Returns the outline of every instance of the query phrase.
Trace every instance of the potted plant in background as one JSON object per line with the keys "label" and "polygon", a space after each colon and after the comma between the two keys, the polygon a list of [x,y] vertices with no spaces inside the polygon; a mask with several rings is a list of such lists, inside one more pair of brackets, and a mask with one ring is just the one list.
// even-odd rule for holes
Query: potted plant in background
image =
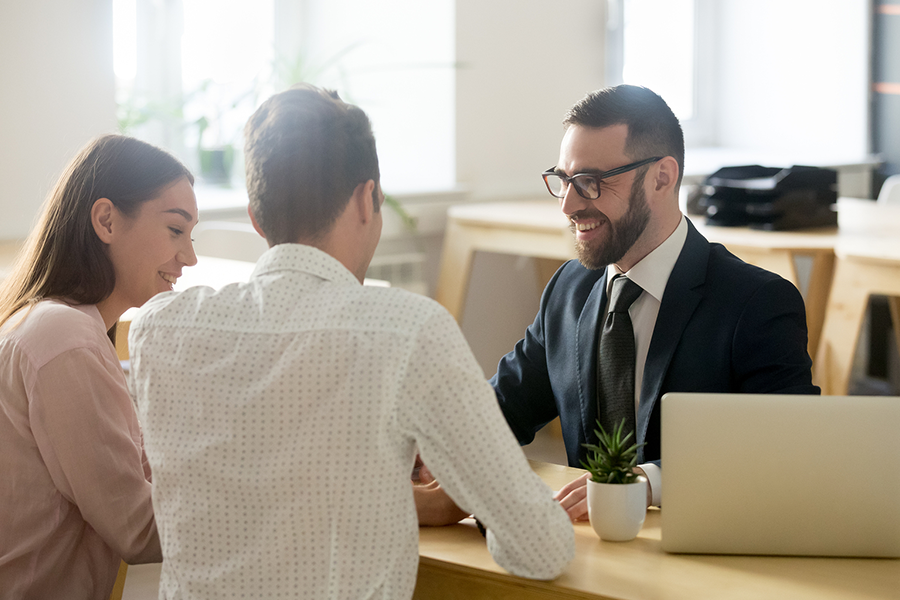
{"label": "potted plant in background", "polygon": [[627,541],[635,538],[643,525],[646,516],[647,498],[647,480],[634,472],[637,462],[637,450],[641,445],[632,442],[633,431],[622,437],[625,422],[624,418],[609,435],[598,421],[596,433],[598,444],[583,444],[588,451],[587,462],[582,461],[582,465],[592,475],[588,482],[587,495],[590,524],[601,539],[609,541]]}
{"label": "potted plant in background", "polygon": [[203,144],[203,134],[211,126],[208,118],[204,116],[197,120],[196,124],[199,132],[198,157],[200,175],[206,183],[221,185],[228,185],[231,179],[232,169],[234,161],[234,147],[232,143],[218,143],[211,146]]}
{"label": "potted plant in background", "polygon": [[[117,96],[118,133],[144,138],[148,132],[144,128],[149,125],[161,139],[150,137],[149,141],[168,149],[185,161],[204,183],[227,187],[230,183],[232,168],[236,154],[234,144],[246,119],[254,108],[253,89],[230,89],[207,78],[196,89],[172,99],[154,101],[131,89],[120,90]],[[190,159],[190,155],[181,155],[181,141],[171,146],[165,143],[166,134],[159,131],[176,132],[178,138],[186,136],[185,142],[188,147],[196,150],[196,162]]]}
{"label": "potted plant in background", "polygon": [[233,166],[237,155],[235,144],[239,139],[244,124],[256,106],[260,92],[259,75],[251,85],[215,82],[211,79],[203,80],[195,90],[185,95],[182,110],[187,130],[195,129],[199,176],[208,184],[230,186]]}
{"label": "potted plant in background", "polygon": [[[323,60],[314,60],[302,53],[291,56],[276,53],[271,63],[249,83],[222,83],[206,78],[195,88],[179,96],[177,100],[151,102],[131,89],[120,91],[117,96],[117,112],[120,134],[141,136],[137,129],[149,123],[165,123],[185,136],[185,145],[196,150],[196,164],[187,156],[180,157],[193,167],[202,182],[215,186],[230,187],[234,168],[240,168],[242,157],[238,144],[244,124],[262,99],[300,82],[318,83],[328,74],[343,83],[342,97],[349,102],[353,102],[348,83],[349,75],[341,65],[341,59],[359,47],[361,42],[347,46]],[[396,198],[385,193],[385,205],[396,213],[404,227],[410,231],[416,231],[416,218],[411,216]],[[167,147],[162,141],[150,138],[153,143]]]}

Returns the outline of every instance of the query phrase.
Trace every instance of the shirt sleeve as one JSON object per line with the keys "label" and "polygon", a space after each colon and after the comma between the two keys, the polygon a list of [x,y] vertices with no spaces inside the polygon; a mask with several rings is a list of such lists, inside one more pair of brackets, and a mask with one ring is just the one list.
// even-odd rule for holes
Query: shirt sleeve
{"label": "shirt sleeve", "polygon": [[552,492],[532,470],[498,407],[493,389],[487,382],[453,319],[444,311],[430,320],[421,331],[412,350],[403,381],[399,411],[401,424],[415,440],[425,463],[453,500],[464,510],[471,512],[488,528],[488,548],[499,565],[514,574],[535,579],[550,579],[558,576],[574,556],[574,533],[570,520],[562,508],[552,497]]}
{"label": "shirt sleeve", "polygon": [[659,465],[655,463],[644,463],[639,465],[647,479],[651,492],[651,506],[661,506],[662,494],[662,482],[661,469]]}
{"label": "shirt sleeve", "polygon": [[51,477],[60,493],[78,507],[85,521],[128,563],[158,562],[162,560],[159,540],[152,509],[149,473],[136,414],[123,377],[117,376],[94,350],[78,347],[58,355],[38,370],[30,395],[30,420],[35,439]]}

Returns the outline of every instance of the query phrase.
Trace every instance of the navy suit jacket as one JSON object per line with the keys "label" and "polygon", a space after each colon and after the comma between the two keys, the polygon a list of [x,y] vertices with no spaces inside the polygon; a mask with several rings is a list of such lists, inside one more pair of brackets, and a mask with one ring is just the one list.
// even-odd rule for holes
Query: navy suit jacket
{"label": "navy suit jacket", "polygon": [[[646,360],[636,424],[637,442],[646,442],[639,455],[639,462],[660,461],[660,397],[667,392],[708,392],[817,394],[820,390],[811,384],[811,361],[807,351],[807,331],[803,299],[794,285],[777,275],[741,261],[719,244],[710,244],[690,223],[686,241],[667,283]],[[523,338],[499,363],[498,370],[491,381],[506,419],[521,444],[531,443],[537,430],[559,415],[569,464],[578,468],[586,455],[583,444],[596,442],[595,430],[598,411],[596,385],[597,343],[607,299],[606,269],[590,270],[571,260],[559,269],[544,290],[539,312]]]}

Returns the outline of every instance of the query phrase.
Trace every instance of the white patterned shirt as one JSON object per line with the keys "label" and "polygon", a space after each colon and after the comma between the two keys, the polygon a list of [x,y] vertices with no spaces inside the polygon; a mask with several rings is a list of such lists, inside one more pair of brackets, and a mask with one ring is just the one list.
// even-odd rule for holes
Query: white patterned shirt
{"label": "white patterned shirt", "polygon": [[333,257],[310,246],[284,244],[263,254],[249,283],[229,285],[217,292],[205,286],[157,296],[141,308],[130,330],[131,382],[144,428],[146,451],[154,474],[153,499],[164,557],[160,598],[410,598],[414,589],[418,557],[418,526],[410,478],[416,452],[461,508],[474,513],[488,528],[488,548],[498,564],[517,575],[545,579],[556,577],[574,555],[573,530],[564,511],[529,467],[455,321],[437,302],[398,289],[365,287]]}

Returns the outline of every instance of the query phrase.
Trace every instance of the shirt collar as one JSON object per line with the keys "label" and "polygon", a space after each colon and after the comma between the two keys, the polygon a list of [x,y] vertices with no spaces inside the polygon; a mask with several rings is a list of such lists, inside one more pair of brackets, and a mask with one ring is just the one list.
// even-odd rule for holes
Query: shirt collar
{"label": "shirt collar", "polygon": [[280,271],[294,271],[306,273],[335,283],[360,285],[359,281],[340,261],[323,251],[311,246],[300,244],[285,243],[276,245],[265,252],[259,259],[251,277],[255,278],[268,274]]}
{"label": "shirt collar", "polygon": [[[672,234],[656,248],[624,274],[657,300],[661,302],[669,278],[686,240],[688,229],[687,222],[683,214],[680,222]],[[607,266],[607,293],[615,275],[623,274],[613,263]]]}

